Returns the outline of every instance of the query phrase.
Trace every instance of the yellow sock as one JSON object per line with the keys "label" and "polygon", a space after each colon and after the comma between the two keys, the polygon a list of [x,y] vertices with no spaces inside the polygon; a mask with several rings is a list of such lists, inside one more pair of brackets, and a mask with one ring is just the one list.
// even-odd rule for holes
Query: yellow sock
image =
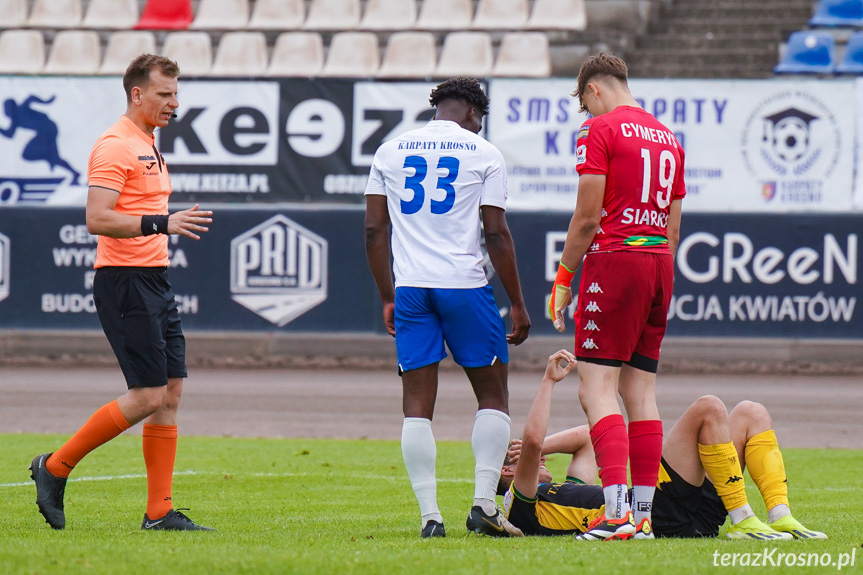
{"label": "yellow sock", "polygon": [[744,452],[746,465],[753,480],[761,493],[768,510],[780,504],[789,505],[788,498],[787,479],[782,455],[779,449],[777,438],[773,430],[768,430],[752,437],[746,444]]}
{"label": "yellow sock", "polygon": [[713,484],[727,510],[731,511],[748,504],[741,467],[733,442],[723,444],[707,445],[698,444],[699,456],[708,478]]}

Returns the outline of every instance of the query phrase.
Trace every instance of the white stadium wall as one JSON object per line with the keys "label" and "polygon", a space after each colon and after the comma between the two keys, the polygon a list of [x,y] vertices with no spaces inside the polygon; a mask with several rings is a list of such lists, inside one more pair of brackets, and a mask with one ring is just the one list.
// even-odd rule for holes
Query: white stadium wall
{"label": "white stadium wall", "polygon": [[[172,174],[174,208],[197,202],[218,211],[212,230],[200,243],[173,236],[171,274],[188,330],[278,334],[383,335],[379,300],[365,261],[362,238],[363,192],[373,153],[382,142],[431,119],[427,98],[432,82],[377,82],[347,79],[275,79],[181,80],[178,118],[155,136]],[[687,187],[668,335],[683,338],[745,338],[863,342],[859,308],[863,195],[859,139],[863,136],[863,83],[852,80],[748,81],[632,80],[632,93],[673,132],[686,151]],[[14,339],[26,330],[99,330],[91,293],[95,242],[84,222],[88,152],[96,138],[124,112],[124,100],[119,78],[0,78],[0,287],[0,329]],[[492,102],[484,134],[502,150],[509,169],[509,224],[516,242],[520,275],[536,335],[553,336],[545,302],[576,197],[575,140],[584,117],[570,96],[575,80],[499,80],[486,83]],[[508,305],[501,286],[488,269],[504,316]],[[665,137],[633,128],[634,137]]]}
{"label": "white stadium wall", "polygon": [[[157,132],[157,142],[171,169],[175,202],[253,202],[360,203],[371,156],[379,143],[428,121],[427,95],[432,82],[384,82],[303,78],[299,79],[181,80],[178,117],[172,126]],[[863,170],[859,170],[863,133],[863,80],[631,80],[632,94],[676,135],[686,151],[687,212],[764,213],[863,211]],[[124,101],[119,78],[57,78],[0,76],[0,92],[4,105],[0,112],[0,206],[84,206],[87,160],[93,141],[123,113]],[[585,117],[569,94],[575,86],[575,79],[520,80],[492,79],[486,84],[492,101],[485,134],[503,153],[508,163],[511,210],[572,210],[577,184],[574,140]]]}

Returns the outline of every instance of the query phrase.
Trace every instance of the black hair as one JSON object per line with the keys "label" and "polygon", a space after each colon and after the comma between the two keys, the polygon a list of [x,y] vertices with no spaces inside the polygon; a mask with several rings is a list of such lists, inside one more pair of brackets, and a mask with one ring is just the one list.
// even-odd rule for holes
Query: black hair
{"label": "black hair", "polygon": [[461,100],[478,109],[483,116],[489,114],[489,100],[482,88],[478,80],[474,78],[452,78],[445,81],[432,90],[429,101],[432,107],[436,107],[442,102],[446,100]]}

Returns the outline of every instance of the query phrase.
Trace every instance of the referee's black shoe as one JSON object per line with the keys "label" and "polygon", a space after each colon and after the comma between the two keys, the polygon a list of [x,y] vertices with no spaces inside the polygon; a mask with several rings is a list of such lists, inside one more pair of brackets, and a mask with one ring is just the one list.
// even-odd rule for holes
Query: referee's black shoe
{"label": "referee's black shoe", "polygon": [[64,496],[67,479],[54,476],[47,469],[45,465],[52,452],[35,457],[30,465],[31,477],[35,482],[37,493],[37,504],[40,512],[51,527],[55,529],[64,529],[65,525],[64,502]]}
{"label": "referee's black shoe", "polygon": [[443,524],[438,522],[434,520],[429,520],[423,528],[421,534],[423,538],[446,537],[445,529]]}
{"label": "referee's black shoe", "polygon": [[171,509],[164,517],[152,520],[145,513],[142,525],[142,530],[162,530],[185,531],[216,531],[212,528],[198,525],[178,510]]}

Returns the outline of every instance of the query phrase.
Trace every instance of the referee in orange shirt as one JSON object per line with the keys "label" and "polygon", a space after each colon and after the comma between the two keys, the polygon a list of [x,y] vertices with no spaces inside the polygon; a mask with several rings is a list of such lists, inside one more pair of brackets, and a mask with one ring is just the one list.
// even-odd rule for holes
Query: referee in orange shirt
{"label": "referee in orange shirt", "polygon": [[172,506],[172,481],[177,441],[176,417],[185,376],[185,342],[176,303],[166,272],[169,263],[168,234],[179,234],[197,240],[211,222],[212,211],[199,211],[197,206],[167,216],[171,186],[165,162],[155,146],[154,129],[166,127],[178,107],[177,92],[179,69],[174,61],[160,56],[145,54],[132,61],[122,78],[127,100],[127,112],[99,138],[92,150],[88,168],[89,191],[85,215],[89,232],[99,236],[93,292],[99,318],[126,380],[129,392],[99,409],[57,452],[36,456],[30,467],[36,485],[38,509],[53,529],[65,528],[64,494],[67,477],[84,456],[143,419],[143,452],[147,471],[148,497],[142,530],[212,530],[196,524]]}

